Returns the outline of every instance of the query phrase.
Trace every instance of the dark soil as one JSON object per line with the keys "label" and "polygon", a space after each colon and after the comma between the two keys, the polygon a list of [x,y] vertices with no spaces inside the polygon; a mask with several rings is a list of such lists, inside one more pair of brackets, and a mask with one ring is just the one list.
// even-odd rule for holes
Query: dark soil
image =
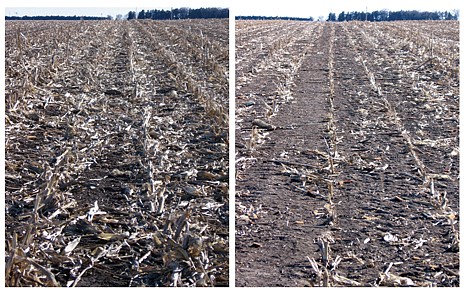
{"label": "dark soil", "polygon": [[[241,158],[249,158],[250,163],[237,170],[236,195],[236,286],[397,286],[404,285],[427,286],[459,286],[458,217],[459,208],[458,155],[450,154],[458,145],[458,97],[440,100],[452,118],[436,119],[433,108],[417,99],[422,98],[411,86],[408,76],[392,58],[399,58],[403,65],[412,64],[408,57],[394,52],[393,36],[385,38],[377,33],[387,32],[383,26],[375,28],[359,24],[327,24],[309,41],[299,40],[287,47],[291,56],[306,52],[304,59],[294,78],[293,100],[281,106],[278,113],[268,121],[278,128],[272,131],[259,130],[261,134],[268,132],[265,142],[249,150],[245,143],[253,118],[262,118],[261,98],[271,94],[271,71],[252,76],[250,82],[236,91],[238,109],[245,107],[245,97],[256,103],[238,123],[236,138],[238,167]],[[437,74],[449,75],[442,63],[437,67],[425,67],[429,82],[442,83],[441,92],[458,91],[458,76],[448,76],[441,82]],[[414,121],[419,117],[429,124],[424,127],[425,139],[455,138],[450,144],[441,146],[416,145],[422,138],[421,126]],[[366,71],[373,72],[382,93],[376,91]],[[330,246],[325,261],[320,246],[324,241]],[[377,37],[382,43],[374,47],[368,40]],[[395,110],[398,120],[386,106],[385,98]],[[409,143],[404,130],[409,131],[413,144]],[[330,166],[330,155],[335,147],[336,153]],[[454,34],[458,32],[458,24],[453,24]],[[313,268],[312,262],[318,263],[318,270]],[[358,56],[366,61],[366,69]],[[429,177],[429,174],[449,175]],[[432,178],[433,190],[427,178]]]}

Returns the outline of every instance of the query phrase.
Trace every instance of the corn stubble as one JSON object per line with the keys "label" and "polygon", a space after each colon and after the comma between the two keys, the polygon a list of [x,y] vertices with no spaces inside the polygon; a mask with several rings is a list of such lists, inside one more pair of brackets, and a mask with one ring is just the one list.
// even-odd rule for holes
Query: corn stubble
{"label": "corn stubble", "polygon": [[150,21],[6,22],[6,145],[6,272],[6,286],[224,286],[228,284],[228,100],[228,20],[203,20],[195,21],[154,22]]}
{"label": "corn stubble", "polygon": [[[310,277],[305,284],[315,286],[457,286],[459,282],[459,226],[458,155],[459,47],[458,22],[346,23],[310,24],[282,21],[239,21],[236,25],[237,68],[236,85],[240,93],[237,97],[236,118],[236,170],[242,186],[257,186],[251,180],[271,183],[287,194],[260,194],[237,188],[236,213],[240,247],[247,250],[248,241],[254,241],[251,248],[261,248],[270,244],[261,240],[270,237],[260,233],[266,221],[275,222],[275,234],[294,239],[294,230],[315,234],[306,240],[298,232],[298,241],[314,244],[296,246],[317,248],[288,255],[281,250],[269,247],[284,258],[262,260],[270,272],[281,272],[269,279],[298,284],[304,276],[303,264],[290,259],[301,253],[310,266]],[[306,127],[315,127],[306,121],[293,125],[278,125],[277,121],[292,121],[288,107],[295,102],[295,87],[302,96],[315,95],[313,101],[325,100],[327,105],[322,123],[321,143],[309,141],[310,145],[321,145],[321,149],[297,149],[298,144],[307,147]],[[301,206],[294,222],[286,221],[284,229],[278,224],[291,206]],[[312,59],[322,55],[323,64],[307,63],[314,69],[302,67],[308,54]],[[261,81],[268,86],[267,76],[276,88],[262,88],[248,83]],[[320,105],[312,105],[309,112],[296,115],[307,120]],[[323,87],[322,93],[314,87],[300,86],[298,80]],[[282,130],[300,128],[299,132],[287,131],[291,138],[282,139]],[[268,285],[256,280],[235,280],[240,283]],[[310,72],[317,71],[303,79],[295,78],[301,71]],[[410,231],[408,221],[421,230]],[[242,276],[254,278],[240,268]],[[285,248],[290,242],[277,240]],[[413,213],[425,215],[418,220]],[[276,120],[283,110],[288,113]],[[253,260],[238,260],[246,264]],[[365,237],[352,239],[356,234]],[[285,182],[277,178],[283,174]],[[255,173],[257,177],[249,176],[249,172]],[[271,200],[276,206],[267,206]],[[307,219],[311,213],[316,219]],[[261,249],[247,251],[260,253]]]}

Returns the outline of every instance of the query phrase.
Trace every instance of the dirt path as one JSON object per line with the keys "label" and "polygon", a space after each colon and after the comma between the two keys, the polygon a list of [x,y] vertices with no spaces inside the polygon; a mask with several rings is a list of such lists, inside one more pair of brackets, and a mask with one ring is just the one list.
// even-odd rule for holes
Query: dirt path
{"label": "dirt path", "polygon": [[[291,92],[292,100],[284,105],[267,121],[278,128],[272,131],[257,130],[264,141],[245,152],[238,144],[239,153],[246,155],[249,163],[238,175],[236,186],[237,221],[236,226],[236,286],[390,286],[394,285],[453,286],[458,284],[458,185],[450,182],[459,175],[455,169],[448,178],[441,170],[453,165],[453,158],[449,155],[457,144],[437,149],[440,154],[433,154],[434,146],[426,151],[414,147],[418,128],[411,128],[414,114],[401,103],[417,99],[410,87],[394,87],[390,81],[396,78],[403,84],[411,84],[410,75],[389,60],[392,55],[380,49],[371,50],[371,40],[367,45],[353,33],[362,28],[341,24],[326,24],[316,39],[296,44],[306,53],[300,67],[295,75]],[[260,93],[265,90],[263,78],[258,74],[250,90],[257,86]],[[444,156],[445,160],[426,168],[439,156]],[[447,99],[446,104],[450,109],[457,104]],[[235,95],[242,96],[246,87],[242,87]],[[363,30],[364,37],[374,30]],[[446,129],[457,131],[453,126],[446,125]],[[448,204],[440,204],[444,196]],[[248,126],[243,121],[240,128]],[[440,125],[436,119],[433,125]]]}
{"label": "dirt path", "polygon": [[[236,286],[242,286],[292,286],[300,285],[294,279],[302,279],[307,272],[307,260],[301,252],[312,252],[316,248],[311,240],[318,236],[315,226],[319,223],[311,218],[311,197],[305,196],[287,184],[281,167],[268,160],[273,159],[320,166],[323,162],[316,160],[312,150],[319,149],[324,150],[324,140],[322,134],[325,129],[328,107],[324,93],[326,89],[327,69],[326,59],[314,49],[309,48],[295,82],[303,87],[296,87],[293,102],[282,109],[270,122],[277,126],[293,126],[293,129],[282,129],[273,131],[269,137],[270,139],[258,149],[255,155],[259,160],[244,176],[255,180],[244,179],[242,175],[237,181],[237,189],[250,191],[249,195],[241,196],[242,201],[259,208],[260,216],[253,229],[249,224],[238,220],[236,248]],[[325,51],[330,29],[326,29],[317,41],[318,47]],[[303,168],[292,164],[286,167]]]}

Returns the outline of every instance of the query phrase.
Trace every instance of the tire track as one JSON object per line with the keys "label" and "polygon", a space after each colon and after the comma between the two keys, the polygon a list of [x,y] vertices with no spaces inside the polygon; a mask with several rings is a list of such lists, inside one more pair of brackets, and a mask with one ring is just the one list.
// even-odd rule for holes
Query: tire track
{"label": "tire track", "polygon": [[[305,51],[304,58],[299,69],[291,92],[294,97],[294,102],[286,104],[271,120],[274,125],[287,127],[273,131],[266,142],[258,147],[255,153],[257,163],[239,176],[237,182],[237,203],[238,217],[236,223],[236,286],[298,286],[311,285],[307,280],[311,273],[308,268],[309,264],[305,256],[309,255],[315,259],[321,258],[312,240],[326,234],[326,228],[330,219],[327,210],[328,185],[324,179],[329,174],[320,172],[328,166],[327,148],[323,138],[327,130],[329,108],[328,95],[328,60],[322,57],[328,53],[329,40],[332,33],[326,25],[320,35],[297,44],[297,49]],[[300,192],[301,183],[291,187],[287,181],[288,176],[293,182],[314,181],[308,196]]]}

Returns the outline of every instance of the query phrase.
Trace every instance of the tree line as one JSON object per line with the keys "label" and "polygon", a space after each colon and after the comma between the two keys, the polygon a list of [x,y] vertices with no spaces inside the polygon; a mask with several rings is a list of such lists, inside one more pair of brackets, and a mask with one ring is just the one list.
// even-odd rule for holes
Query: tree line
{"label": "tree line", "polygon": [[101,20],[112,19],[111,15],[106,17],[84,16],[62,16],[56,15],[58,16],[5,16],[5,20]]}
{"label": "tree line", "polygon": [[268,16],[236,16],[235,19],[238,20],[285,20],[304,21],[312,21],[314,20],[313,17],[306,18],[294,17],[284,17],[274,16],[276,17]]}
{"label": "tree line", "polygon": [[156,9],[152,10],[141,10],[137,15],[136,11],[129,11],[127,18],[128,20],[135,19],[151,19],[156,20],[179,19],[190,19],[213,18],[229,18],[229,9],[225,8],[199,8],[195,9],[187,8],[176,8],[169,10],[160,10]]}
{"label": "tree line", "polygon": [[450,12],[446,11],[442,12],[433,12],[410,10],[412,11],[397,11],[379,10],[381,11],[365,12],[343,12],[339,13],[337,17],[335,13],[329,13],[327,21],[336,21],[340,22],[345,21],[351,21],[355,20],[360,21],[369,21],[373,22],[384,21],[411,20],[458,20],[458,11]]}
{"label": "tree line", "polygon": [[[156,20],[179,19],[194,19],[217,18],[229,18],[229,9],[225,8],[199,8],[195,9],[187,8],[174,8],[176,9],[164,10],[155,9],[151,10],[142,10],[139,12],[133,11],[129,11],[127,15],[127,20],[136,19],[151,19]],[[5,16],[5,20],[113,20],[111,15],[105,17],[85,16]],[[115,19],[122,19],[122,15],[118,15]]]}

